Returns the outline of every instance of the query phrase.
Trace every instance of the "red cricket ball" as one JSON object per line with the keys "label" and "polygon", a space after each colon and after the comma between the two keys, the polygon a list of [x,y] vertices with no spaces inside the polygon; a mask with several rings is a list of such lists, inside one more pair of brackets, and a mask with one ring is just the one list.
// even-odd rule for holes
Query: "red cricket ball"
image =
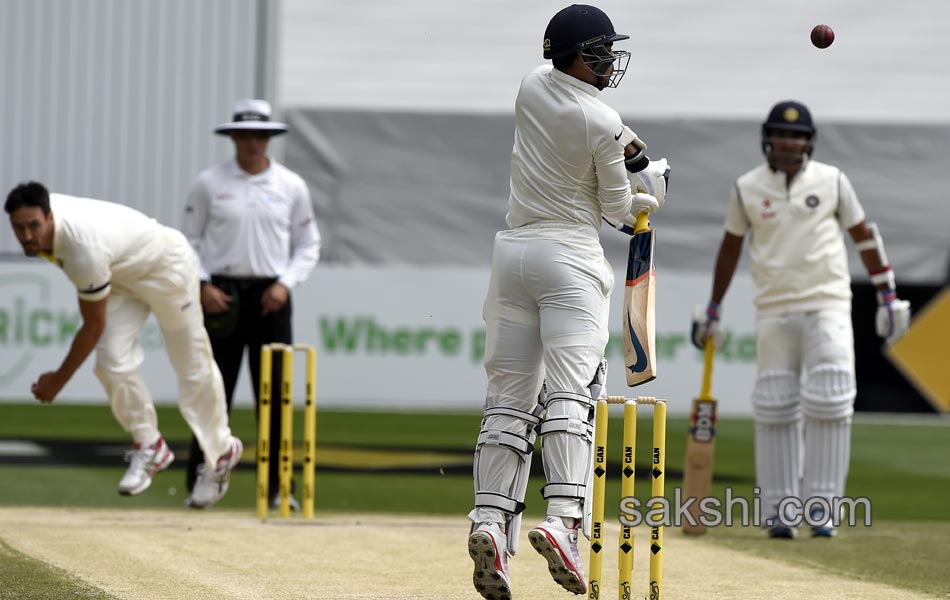
{"label": "red cricket ball", "polygon": [[814,27],[811,32],[811,41],[814,46],[821,49],[827,48],[833,43],[835,36],[833,29],[829,26],[824,24],[819,24]]}

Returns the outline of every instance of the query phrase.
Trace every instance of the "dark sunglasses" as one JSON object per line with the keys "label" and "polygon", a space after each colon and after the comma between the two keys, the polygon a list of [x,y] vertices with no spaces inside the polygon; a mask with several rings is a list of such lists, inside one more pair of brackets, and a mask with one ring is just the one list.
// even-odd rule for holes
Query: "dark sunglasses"
{"label": "dark sunglasses", "polygon": [[272,132],[261,130],[233,130],[232,133],[237,139],[250,139],[267,140],[272,136]]}

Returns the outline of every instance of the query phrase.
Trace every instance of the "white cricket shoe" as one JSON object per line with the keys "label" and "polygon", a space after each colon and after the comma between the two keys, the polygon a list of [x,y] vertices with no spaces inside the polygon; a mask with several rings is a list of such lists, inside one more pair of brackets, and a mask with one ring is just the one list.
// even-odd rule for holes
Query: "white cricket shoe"
{"label": "white cricket shoe", "polygon": [[586,594],[588,590],[588,584],[583,571],[583,567],[577,547],[578,529],[565,526],[561,517],[549,516],[544,521],[528,533],[529,540],[534,549],[547,560],[549,572],[555,581],[565,589],[575,594]]}
{"label": "white cricket shoe", "polygon": [[469,553],[474,563],[473,584],[477,591],[487,600],[512,600],[511,587],[507,561],[507,536],[498,523],[486,522],[479,524],[470,535],[468,539],[468,545]]}
{"label": "white cricket shoe", "polygon": [[197,467],[197,475],[192,492],[186,504],[192,508],[209,508],[219,501],[227,492],[231,473],[238,463],[243,451],[243,443],[237,438],[232,436],[229,451],[220,457],[214,469],[209,469],[205,462]]}
{"label": "white cricket shoe", "polygon": [[130,463],[129,467],[119,482],[118,489],[119,494],[125,496],[132,496],[142,493],[151,486],[153,474],[168,467],[174,461],[174,455],[164,440],[161,436],[156,443],[150,446],[146,447],[141,444],[132,444],[132,450],[126,453],[126,461]]}

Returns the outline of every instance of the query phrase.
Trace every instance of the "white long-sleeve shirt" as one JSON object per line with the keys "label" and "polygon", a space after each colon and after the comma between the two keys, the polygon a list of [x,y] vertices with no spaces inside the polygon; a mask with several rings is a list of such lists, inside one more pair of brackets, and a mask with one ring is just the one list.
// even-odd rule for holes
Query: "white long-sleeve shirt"
{"label": "white long-sleeve shirt", "polygon": [[243,171],[234,158],[201,172],[188,195],[182,230],[201,258],[201,278],[206,281],[214,274],[236,277],[275,278],[289,289],[307,278],[318,261],[321,238],[315,222],[308,188],[300,176],[270,158],[269,168],[255,176]]}
{"label": "white long-sleeve shirt", "polygon": [[537,68],[523,79],[515,105],[516,127],[512,155],[508,226],[514,228],[541,222],[588,225],[599,231],[602,214],[620,222],[629,214],[631,207],[631,190],[624,163],[624,150],[619,140],[623,125],[618,113],[598,99],[599,89],[546,65]]}
{"label": "white long-sleeve shirt", "polygon": [[126,289],[159,264],[169,233],[181,237],[178,233],[140,212],[125,205],[94,199],[51,193],[50,205],[54,221],[53,254],[45,257],[62,268],[69,279],[77,287],[79,299],[95,301],[108,297],[113,286]]}
{"label": "white long-sleeve shirt", "polygon": [[852,297],[846,251],[842,229],[849,229],[865,220],[865,213],[847,176],[836,167],[809,159],[788,186],[785,173],[773,171],[764,164],[739,177],[731,193],[725,225],[726,231],[740,237],[751,231],[749,246],[750,270],[756,286],[755,303],[760,316],[823,309],[850,310]]}

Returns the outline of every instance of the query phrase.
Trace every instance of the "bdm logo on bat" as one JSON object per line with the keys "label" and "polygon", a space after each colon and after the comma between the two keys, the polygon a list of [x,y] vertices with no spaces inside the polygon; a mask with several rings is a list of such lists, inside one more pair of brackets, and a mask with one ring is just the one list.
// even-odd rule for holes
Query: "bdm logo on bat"
{"label": "bdm logo on bat", "polygon": [[696,400],[695,407],[696,412],[694,416],[693,423],[689,430],[689,434],[696,442],[710,443],[715,436],[715,401]]}

